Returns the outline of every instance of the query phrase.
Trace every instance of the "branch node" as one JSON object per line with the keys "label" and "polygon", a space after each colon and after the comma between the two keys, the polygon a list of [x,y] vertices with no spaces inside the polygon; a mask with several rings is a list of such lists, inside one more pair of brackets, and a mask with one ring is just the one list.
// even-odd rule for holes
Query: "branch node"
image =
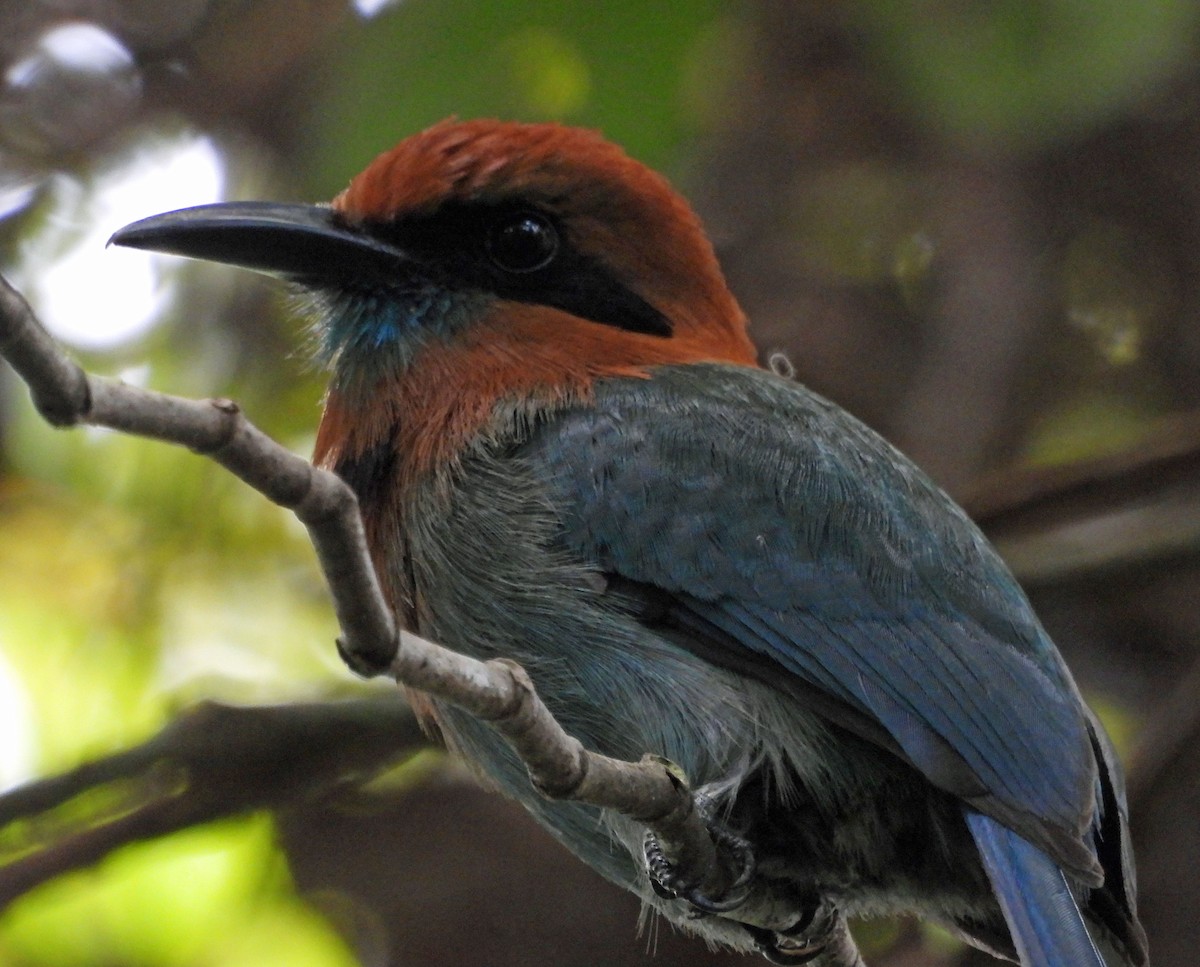
{"label": "branch node", "polygon": [[653,753],[645,753],[639,762],[643,767],[656,768],[664,774],[674,794],[663,801],[657,800],[653,803],[658,809],[645,811],[635,815],[631,812],[634,818],[648,825],[667,824],[675,824],[682,825],[695,810],[695,803],[689,782],[683,770],[670,759]]}
{"label": "branch node", "polygon": [[565,767],[558,770],[547,770],[535,772],[531,766],[529,772],[531,783],[537,792],[547,799],[556,800],[572,800],[577,798],[588,779],[590,758],[579,741],[571,735],[567,741]]}
{"label": "branch node", "polygon": [[540,794],[550,799],[563,800],[576,798],[588,777],[590,757],[579,740],[565,732],[539,696],[527,671],[520,665],[506,657],[488,661],[487,666],[506,676],[510,683],[509,699],[484,717],[513,744],[526,764],[531,783]]}
{"label": "branch node", "polygon": [[335,644],[339,657],[351,672],[360,678],[369,679],[391,673],[392,667],[400,648],[400,639],[397,631],[391,653],[385,657],[374,651],[359,649],[343,635],[336,637]]}
{"label": "branch node", "polygon": [[338,656],[346,667],[356,676],[363,679],[370,679],[378,676],[387,670],[390,666],[390,661],[387,665],[381,666],[370,657],[355,649],[342,634],[335,638],[335,645]]}
{"label": "branch node", "polygon": [[515,737],[528,731],[535,723],[533,719],[536,712],[536,706],[541,704],[529,674],[519,663],[507,658],[498,658],[487,661],[487,666],[508,678],[510,682],[509,696],[507,702],[485,717],[508,735]]}
{"label": "branch node", "polygon": [[242,417],[241,410],[238,404],[226,398],[214,398],[206,401],[209,406],[220,415],[220,423],[219,432],[216,438],[192,445],[190,449],[197,454],[212,456],[219,453],[233,442],[237,434],[239,421]]}
{"label": "branch node", "polygon": [[68,362],[71,369],[69,386],[64,385],[62,393],[51,394],[35,390],[30,392],[34,405],[38,412],[49,424],[60,429],[73,427],[86,421],[92,407],[92,397],[90,383],[86,373],[81,369]]}

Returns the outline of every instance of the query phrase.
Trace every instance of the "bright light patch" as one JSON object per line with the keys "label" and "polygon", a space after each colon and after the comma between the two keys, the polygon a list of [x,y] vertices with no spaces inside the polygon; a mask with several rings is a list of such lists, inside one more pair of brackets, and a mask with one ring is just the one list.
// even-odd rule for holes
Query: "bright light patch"
{"label": "bright light patch", "polygon": [[5,79],[10,85],[21,87],[34,82],[38,73],[44,69],[47,62],[79,72],[107,73],[133,66],[132,56],[114,37],[94,25],[85,23],[71,23],[48,30],[38,42],[36,53],[13,64],[5,73]]}
{"label": "bright light patch", "polygon": [[401,0],[354,0],[353,5],[357,13],[364,19],[369,19],[374,17],[383,11],[390,7],[397,6]]}
{"label": "bright light patch", "polygon": [[27,172],[22,172],[0,168],[0,221],[23,210],[31,204],[35,198],[38,187],[42,180],[40,176]]}
{"label": "bright light patch", "polygon": [[34,745],[31,724],[31,712],[25,692],[12,665],[8,663],[0,651],[0,790],[6,789],[30,778],[33,774]]}
{"label": "bright light patch", "polygon": [[62,340],[87,349],[105,349],[140,336],[155,323],[172,294],[180,261],[141,251],[105,247],[112,233],[129,222],[152,214],[222,200],[223,164],[219,151],[208,138],[192,135],[150,146],[134,154],[126,164],[103,173],[86,185],[65,176],[56,177],[51,187],[50,212],[44,227],[24,243],[13,278],[49,329]]}

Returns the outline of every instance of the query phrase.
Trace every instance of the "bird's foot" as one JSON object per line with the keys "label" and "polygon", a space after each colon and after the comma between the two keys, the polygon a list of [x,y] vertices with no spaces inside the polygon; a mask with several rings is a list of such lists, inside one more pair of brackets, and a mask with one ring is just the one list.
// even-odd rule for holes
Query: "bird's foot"
{"label": "bird's foot", "polygon": [[696,806],[712,837],[721,861],[727,862],[733,873],[732,881],[721,896],[710,896],[703,892],[699,885],[679,873],[666,857],[658,840],[653,833],[647,832],[643,844],[644,857],[651,886],[656,894],[665,899],[683,899],[693,907],[693,916],[698,917],[727,913],[739,907],[747,897],[755,874],[756,862],[753,850],[748,840],[733,831],[713,815],[715,809],[712,800],[701,794],[696,794]]}
{"label": "bird's foot", "polygon": [[[758,950],[768,962],[786,967],[795,967],[811,962],[825,950],[829,927],[833,919],[814,928],[814,921],[821,906],[819,901],[811,900],[802,906],[803,913],[794,925],[783,931],[774,931],[747,925],[746,928],[753,938]],[[830,914],[834,908],[828,908]]]}

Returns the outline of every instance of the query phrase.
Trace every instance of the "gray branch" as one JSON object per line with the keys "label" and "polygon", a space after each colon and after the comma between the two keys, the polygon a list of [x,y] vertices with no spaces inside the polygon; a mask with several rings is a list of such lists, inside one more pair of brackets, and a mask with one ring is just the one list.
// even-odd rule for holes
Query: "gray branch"
{"label": "gray branch", "polygon": [[[66,772],[26,784],[0,795],[0,827],[26,821],[7,845],[16,857],[0,866],[0,910],[48,879],[95,863],[119,847],[220,818],[264,808],[280,808],[378,774],[426,744],[412,712],[400,702],[373,698],[348,701],[259,706],[229,706],[209,701],[182,712],[153,737],[137,746],[82,764]],[[113,795],[99,811],[79,810],[47,820],[47,815],[79,796],[107,784]]]}
{"label": "gray branch", "polygon": [[[215,460],[276,504],[292,510],[307,528],[331,592],[342,635],[338,645],[351,667],[364,672],[385,672],[397,681],[465,708],[504,735],[526,764],[534,787],[551,799],[580,801],[623,813],[653,830],[672,866],[709,896],[722,896],[736,872],[723,859],[697,810],[687,782],[667,763],[650,755],[633,764],[588,752],[554,720],[522,668],[504,659],[482,662],[441,647],[398,628],[382,594],[370,559],[355,495],[341,479],[287,450],[253,426],[231,400],[187,400],[91,375],[70,360],[42,326],[24,299],[0,278],[0,350],[28,385],[38,411],[54,426],[94,425],[183,445]],[[855,967],[862,964],[842,916],[826,904],[803,935],[786,937],[787,949],[822,951],[810,963],[817,967]],[[784,932],[797,918],[793,899],[760,879],[734,917],[740,922]]]}

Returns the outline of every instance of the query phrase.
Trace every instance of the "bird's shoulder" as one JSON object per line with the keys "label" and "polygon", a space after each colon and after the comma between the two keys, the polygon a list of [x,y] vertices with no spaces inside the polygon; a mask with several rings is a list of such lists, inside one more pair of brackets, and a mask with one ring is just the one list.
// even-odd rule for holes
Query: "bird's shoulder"
{"label": "bird's shoulder", "polygon": [[520,451],[547,483],[563,511],[568,540],[604,556],[603,562],[633,577],[632,570],[709,597],[747,594],[769,605],[785,608],[808,605],[807,594],[828,610],[843,605],[911,608],[918,600],[958,610],[1040,662],[1044,638],[1021,589],[985,538],[960,508],[915,465],[874,431],[833,403],[796,382],[755,368],[714,363],[657,368],[650,379],[613,379],[598,383],[593,401],[563,410],[537,427]]}

